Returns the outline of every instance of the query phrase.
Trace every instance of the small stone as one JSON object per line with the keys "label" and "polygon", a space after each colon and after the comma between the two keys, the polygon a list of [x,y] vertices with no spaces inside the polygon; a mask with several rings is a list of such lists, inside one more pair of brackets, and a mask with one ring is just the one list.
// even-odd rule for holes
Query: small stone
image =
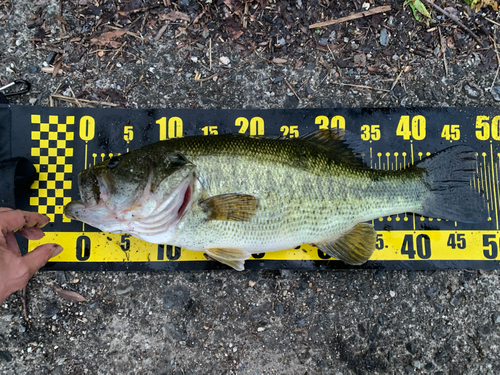
{"label": "small stone", "polygon": [[480,97],[481,96],[481,92],[479,89],[468,84],[464,85],[464,90],[467,95],[468,96],[473,99],[476,99]]}
{"label": "small stone", "polygon": [[462,294],[459,292],[457,292],[453,297],[450,303],[453,307],[455,307],[459,306],[462,300]]}
{"label": "small stone", "polygon": [[478,333],[485,336],[491,334],[494,330],[494,328],[493,327],[489,325],[485,325],[485,326],[478,327]]}
{"label": "small stone", "polygon": [[277,77],[273,80],[274,85],[275,84],[276,84],[282,81],[283,81],[283,77],[279,76]]}
{"label": "small stone", "polygon": [[394,291],[390,291],[389,294],[391,298],[393,298],[397,295],[396,294]]}
{"label": "small stone", "polygon": [[276,314],[281,315],[285,314],[284,313],[284,309],[283,305],[279,304],[275,307],[275,310]]}
{"label": "small stone", "polygon": [[263,332],[265,329],[265,327],[258,327],[257,330],[259,332]]}
{"label": "small stone", "polygon": [[428,370],[428,371],[433,369],[434,367],[433,363],[430,362],[428,363],[423,367],[427,370]]}
{"label": "small stone", "polygon": [[371,318],[373,315],[373,309],[370,307],[367,311],[365,317],[367,318]]}
{"label": "small stone", "polygon": [[225,56],[221,56],[219,59],[220,62],[224,65],[228,65],[230,64],[230,60],[229,58]]}
{"label": "small stone", "polygon": [[414,367],[410,365],[406,365],[405,368],[405,373],[408,374],[413,374],[414,372]]}
{"label": "small stone", "polygon": [[28,68],[28,73],[32,74],[36,74],[38,71],[39,70],[37,66],[31,65]]}
{"label": "small stone", "polygon": [[43,318],[51,318],[56,315],[59,311],[58,307],[57,306],[53,304],[49,304],[41,314],[40,317]]}
{"label": "small stone", "polygon": [[385,315],[380,315],[378,319],[379,324],[380,324],[382,327],[385,323],[386,318]]}
{"label": "small stone", "polygon": [[492,315],[492,320],[494,324],[499,324],[500,322],[500,313],[498,312],[494,312]]}
{"label": "small stone", "polygon": [[251,280],[248,282],[248,285],[253,288],[256,284],[256,282]]}
{"label": "small stone", "polygon": [[47,56],[46,61],[48,65],[53,64],[54,61],[57,54],[55,53],[57,52],[50,52]]}
{"label": "small stone", "polygon": [[305,319],[303,318],[298,320],[297,319],[296,323],[299,328],[301,328],[305,327],[306,323]]}
{"label": "small stone", "polygon": [[433,287],[426,289],[425,292],[426,296],[430,299],[434,298],[438,293],[440,289]]}
{"label": "small stone", "polygon": [[436,302],[435,301],[434,306],[441,314],[444,310],[444,307],[438,303]]}
{"label": "small stone", "polygon": [[382,29],[380,35],[380,42],[382,46],[388,46],[389,42],[389,35],[387,29]]}
{"label": "small stone", "polygon": [[134,290],[132,285],[128,285],[130,286],[121,286],[117,287],[116,292],[117,295],[125,295],[129,293]]}
{"label": "small stone", "polygon": [[328,39],[326,38],[321,38],[319,41],[319,45],[323,45],[323,46],[328,44]]}
{"label": "small stone", "polygon": [[491,94],[493,98],[496,102],[500,102],[500,86],[493,86],[491,90]]}
{"label": "small stone", "polygon": [[19,332],[22,333],[26,332],[26,327],[24,326],[20,326],[19,328]]}
{"label": "small stone", "polygon": [[409,352],[413,355],[416,353],[415,346],[413,342],[410,342],[406,344],[406,348],[408,351]]}
{"label": "small stone", "polygon": [[193,61],[195,63],[199,62],[198,61],[198,57],[194,56],[191,57],[191,61]]}
{"label": "small stone", "polygon": [[416,369],[421,369],[422,365],[422,363],[420,361],[416,360],[412,362],[413,367],[418,368]]}
{"label": "small stone", "polygon": [[307,86],[306,88],[307,94],[313,94],[314,92],[314,91],[311,87]]}
{"label": "small stone", "polygon": [[286,39],[282,38],[278,40],[277,43],[283,46],[285,45],[285,40]]}

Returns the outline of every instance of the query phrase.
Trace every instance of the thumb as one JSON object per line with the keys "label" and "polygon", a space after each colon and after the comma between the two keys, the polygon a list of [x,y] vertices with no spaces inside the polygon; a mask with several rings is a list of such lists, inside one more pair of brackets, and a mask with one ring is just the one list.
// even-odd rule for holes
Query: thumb
{"label": "thumb", "polygon": [[61,253],[63,249],[60,245],[56,244],[47,244],[41,245],[21,258],[29,270],[30,274],[30,277],[37,271],[46,264],[49,259],[56,256]]}

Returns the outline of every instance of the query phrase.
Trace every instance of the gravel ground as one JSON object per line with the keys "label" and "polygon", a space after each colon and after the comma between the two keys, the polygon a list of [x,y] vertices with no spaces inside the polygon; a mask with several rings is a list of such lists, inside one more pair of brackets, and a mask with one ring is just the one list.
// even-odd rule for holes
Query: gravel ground
{"label": "gravel ground", "polygon": [[[500,308],[498,271],[333,271],[311,272],[284,270],[266,271],[158,272],[154,273],[46,272],[35,275],[28,288],[29,323],[24,320],[21,293],[11,296],[0,307],[0,372],[7,374],[210,373],[362,374],[371,373],[495,374],[500,372],[499,346]],[[78,104],[72,97],[86,101],[83,105],[100,106],[100,100],[129,108],[304,108],[309,107],[500,106],[500,83],[494,83],[498,65],[494,45],[499,43],[498,30],[498,13],[488,6],[475,13],[462,3],[436,1],[441,6],[455,9],[459,18],[481,37],[480,43],[437,12],[429,26],[417,22],[400,1],[370,1],[371,6],[392,5],[390,12],[318,29],[307,29],[312,23],[360,12],[364,3],[353,1],[338,6],[324,1],[252,2],[224,1],[201,3],[186,0],[158,5],[152,1],[56,1],[0,0],[0,84],[19,78],[30,79],[34,90],[29,96],[11,98],[15,104],[69,106]],[[53,285],[83,294],[86,302],[70,302],[53,293]],[[117,32],[108,26],[127,27],[128,33]]]}

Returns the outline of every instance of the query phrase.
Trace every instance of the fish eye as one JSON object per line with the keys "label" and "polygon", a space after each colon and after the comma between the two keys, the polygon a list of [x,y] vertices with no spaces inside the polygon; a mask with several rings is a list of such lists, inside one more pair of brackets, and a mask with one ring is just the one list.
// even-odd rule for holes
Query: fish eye
{"label": "fish eye", "polygon": [[107,165],[109,169],[112,169],[116,167],[120,162],[121,158],[118,156],[114,156],[116,157],[113,157],[109,160],[108,165]]}

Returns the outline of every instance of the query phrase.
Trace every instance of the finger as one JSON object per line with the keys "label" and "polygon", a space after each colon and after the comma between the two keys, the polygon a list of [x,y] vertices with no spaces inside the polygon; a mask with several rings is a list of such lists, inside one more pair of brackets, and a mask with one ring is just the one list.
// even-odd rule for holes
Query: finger
{"label": "finger", "polygon": [[8,211],[12,211],[12,209],[7,207],[0,207],[0,212]]}
{"label": "finger", "polygon": [[20,256],[20,250],[18,245],[17,240],[12,232],[10,232],[5,235],[5,245],[8,249],[9,251],[18,256]]}
{"label": "finger", "polygon": [[45,244],[39,246],[29,253],[22,257],[23,262],[29,271],[29,278],[40,268],[46,264],[49,259],[56,256],[61,253],[63,249],[60,245],[56,244]]}
{"label": "finger", "polygon": [[40,228],[47,224],[50,220],[47,216],[32,212],[23,211],[19,210],[13,210],[11,211],[6,211],[0,212],[0,227],[5,236],[5,232],[14,232],[22,228],[30,228],[35,226]]}
{"label": "finger", "polygon": [[27,228],[19,230],[19,233],[29,240],[39,240],[45,236],[44,232],[39,228]]}

